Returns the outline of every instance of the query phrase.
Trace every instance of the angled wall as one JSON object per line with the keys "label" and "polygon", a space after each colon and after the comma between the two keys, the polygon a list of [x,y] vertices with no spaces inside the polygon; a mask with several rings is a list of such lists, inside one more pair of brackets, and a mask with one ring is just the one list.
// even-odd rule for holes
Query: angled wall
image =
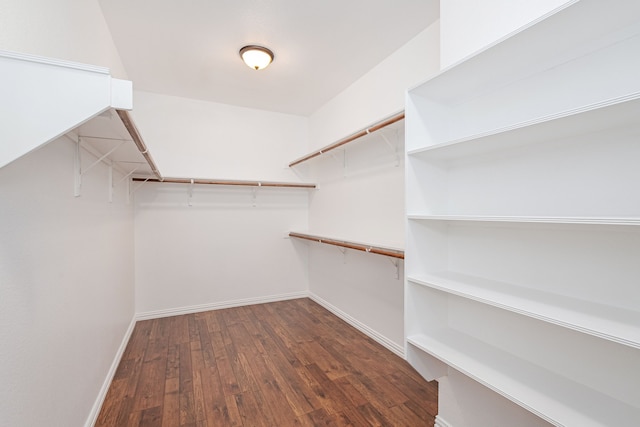
{"label": "angled wall", "polygon": [[[73,144],[64,137],[29,153],[0,169],[0,320],[0,382],[0,425],[22,426],[27,425],[77,426],[90,425],[113,362],[133,317],[133,212],[121,193],[116,193],[113,204],[108,204],[106,168],[98,164],[83,180],[82,198],[73,198]],[[28,1],[0,0],[0,49],[111,68],[113,77],[127,78],[97,2],[93,0]],[[43,142],[39,137],[26,141],[35,147]],[[90,155],[85,155],[83,161],[94,162]],[[29,122],[28,127],[36,127],[38,122]],[[6,108],[4,92],[1,107]]]}

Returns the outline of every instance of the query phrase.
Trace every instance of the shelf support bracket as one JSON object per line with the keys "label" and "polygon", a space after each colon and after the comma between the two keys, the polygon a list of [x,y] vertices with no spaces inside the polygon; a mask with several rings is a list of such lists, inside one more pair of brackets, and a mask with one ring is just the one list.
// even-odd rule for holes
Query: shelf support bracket
{"label": "shelf support bracket", "polygon": [[187,203],[189,207],[192,207],[193,188],[194,186],[194,179],[190,179],[190,183],[187,189]]}
{"label": "shelf support bracket", "polygon": [[347,248],[343,248],[338,246],[335,247],[342,253],[343,257],[343,264],[347,264]]}
{"label": "shelf support bracket", "polygon": [[108,166],[108,181],[107,179],[108,187],[108,199],[109,203],[112,203],[113,201],[113,166],[112,164]]}
{"label": "shelf support bracket", "polygon": [[[126,180],[137,171],[140,167],[140,165],[136,166],[133,170],[125,175],[119,180],[116,182],[114,182],[113,173],[113,168],[110,164],[109,169],[109,179],[110,183],[109,192],[109,202],[112,203],[113,199],[113,188],[117,185]],[[130,190],[129,185],[127,189],[128,190]],[[130,183],[130,181],[126,182]]]}
{"label": "shelf support bracket", "polygon": [[396,275],[395,277],[398,281],[400,278],[400,260],[396,258],[388,258],[389,260],[394,266],[396,270]]}
{"label": "shelf support bracket", "polygon": [[[76,147],[74,159],[74,173],[75,177],[74,182],[74,197],[81,197],[82,176],[98,164],[104,161],[120,147],[128,141],[122,140],[118,145],[101,156],[86,168],[82,169],[81,155],[82,137],[78,137],[76,144]],[[109,166],[109,178],[108,182],[111,187],[112,183],[112,162],[106,161]],[[109,200],[111,203],[112,197],[112,190],[109,188]]]}
{"label": "shelf support bracket", "polygon": [[348,160],[347,152],[346,148],[342,147],[340,151],[342,151],[342,159],[339,159],[334,151],[330,152],[329,154],[333,159],[342,164],[343,172],[343,176],[346,177],[347,175],[347,165],[348,167],[347,158]]}
{"label": "shelf support bracket", "polygon": [[395,140],[395,144],[393,144],[385,134],[383,130],[378,131],[378,132],[380,136],[384,141],[391,149],[394,153],[396,162],[395,167],[399,167],[400,163],[399,142],[399,134],[398,130],[394,130]]}
{"label": "shelf support bracket", "polygon": [[87,172],[99,163],[106,159],[107,158],[119,148],[128,141],[125,140],[112,149],[110,150],[99,158],[93,163],[82,171],[81,170],[81,174],[85,174]]}
{"label": "shelf support bracket", "polygon": [[81,138],[77,138],[74,156],[74,197],[79,197],[81,194],[82,176],[80,150]]}
{"label": "shelf support bracket", "polygon": [[131,196],[133,196],[137,190],[138,191],[150,178],[151,180],[151,177],[147,177],[142,183],[137,186],[130,184],[129,185],[128,202],[132,201],[131,200]]}

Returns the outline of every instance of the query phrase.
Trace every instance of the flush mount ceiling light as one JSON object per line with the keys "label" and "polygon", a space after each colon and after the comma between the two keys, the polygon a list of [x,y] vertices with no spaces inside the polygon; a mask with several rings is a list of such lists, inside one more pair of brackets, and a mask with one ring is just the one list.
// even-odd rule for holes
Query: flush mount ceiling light
{"label": "flush mount ceiling light", "polygon": [[267,48],[261,46],[253,45],[248,45],[241,48],[239,52],[241,57],[247,66],[251,68],[256,70],[260,70],[265,68],[274,60],[274,55],[272,51]]}

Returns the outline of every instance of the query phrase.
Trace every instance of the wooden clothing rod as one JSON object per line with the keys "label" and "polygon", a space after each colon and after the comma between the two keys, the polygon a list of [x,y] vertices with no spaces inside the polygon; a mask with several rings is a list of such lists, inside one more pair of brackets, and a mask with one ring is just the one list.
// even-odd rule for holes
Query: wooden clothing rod
{"label": "wooden clothing rod", "polygon": [[320,243],[338,246],[361,251],[378,254],[400,259],[404,259],[404,251],[377,246],[367,245],[359,243],[333,239],[312,235],[295,232],[290,232],[288,236]]}
{"label": "wooden clothing rod", "polygon": [[145,159],[158,180],[162,180],[162,177],[141,136],[128,111],[124,110],[116,110],[117,113],[138,149]]}
{"label": "wooden clothing rod", "polygon": [[337,148],[369,134],[399,121],[405,118],[405,112],[400,113],[375,124],[370,127],[361,130],[339,141],[324,147],[317,151],[309,154],[294,161],[289,164],[289,167],[292,167],[303,162],[327,152]]}
{"label": "wooden clothing rod", "polygon": [[134,177],[132,181],[149,182],[178,183],[183,184],[206,184],[213,185],[236,186],[265,187],[297,188],[314,189],[316,188],[316,184],[304,183],[271,182],[267,181],[254,181],[232,180],[200,179],[180,178],[174,178],[150,179],[139,177]]}

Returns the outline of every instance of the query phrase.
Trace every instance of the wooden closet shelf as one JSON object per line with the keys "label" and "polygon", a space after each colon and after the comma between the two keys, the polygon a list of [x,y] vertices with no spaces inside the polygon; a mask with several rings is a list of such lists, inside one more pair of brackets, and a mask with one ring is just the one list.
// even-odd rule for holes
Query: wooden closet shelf
{"label": "wooden closet shelf", "polygon": [[341,240],[302,233],[294,232],[290,232],[288,236],[311,241],[326,244],[372,253],[378,254],[400,259],[404,259],[404,251],[392,248],[370,245],[351,241]]}
{"label": "wooden closet shelf", "polygon": [[333,150],[371,133],[393,124],[405,118],[405,114],[404,111],[402,112],[383,120],[369,127],[363,129],[347,137],[304,156],[290,163],[288,167],[292,167],[313,158],[332,150]]}
{"label": "wooden closet shelf", "polygon": [[147,162],[153,173],[158,180],[162,180],[162,177],[157,166],[148,150],[129,112],[125,110],[116,110],[117,113],[136,146]]}
{"label": "wooden closet shelf", "polygon": [[132,181],[149,182],[178,183],[185,184],[205,184],[212,185],[235,186],[264,187],[296,188],[311,189],[315,189],[317,184],[309,183],[276,182],[266,181],[256,181],[234,180],[204,179],[176,178],[167,177],[162,179],[151,179],[139,177],[134,177]]}

